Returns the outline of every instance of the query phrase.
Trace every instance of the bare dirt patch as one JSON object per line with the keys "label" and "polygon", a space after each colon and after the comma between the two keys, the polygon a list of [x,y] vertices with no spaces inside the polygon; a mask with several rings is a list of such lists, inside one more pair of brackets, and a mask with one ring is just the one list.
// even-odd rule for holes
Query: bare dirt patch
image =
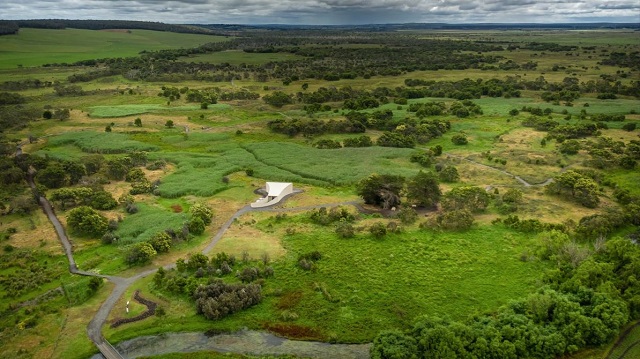
{"label": "bare dirt patch", "polygon": [[288,338],[296,339],[313,340],[323,341],[325,337],[316,329],[300,325],[292,324],[287,324],[279,323],[273,324],[269,323],[265,323],[264,326],[265,329],[278,335]]}

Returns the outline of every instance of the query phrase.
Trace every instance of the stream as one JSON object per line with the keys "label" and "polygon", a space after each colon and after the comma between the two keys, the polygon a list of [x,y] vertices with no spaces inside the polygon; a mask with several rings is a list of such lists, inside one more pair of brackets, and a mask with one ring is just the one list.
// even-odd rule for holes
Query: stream
{"label": "stream", "polygon": [[[151,356],[178,352],[185,353],[204,351],[230,352],[240,354],[265,355],[293,355],[304,358],[331,359],[335,358],[354,359],[362,359],[369,358],[369,351],[372,344],[335,344],[285,339],[265,332],[246,330],[237,331],[239,332],[210,335],[200,332],[167,333],[158,335],[137,337],[133,339],[121,342],[114,347],[125,357],[131,359],[146,356]],[[103,358],[101,354],[96,354],[90,359],[99,359]]]}

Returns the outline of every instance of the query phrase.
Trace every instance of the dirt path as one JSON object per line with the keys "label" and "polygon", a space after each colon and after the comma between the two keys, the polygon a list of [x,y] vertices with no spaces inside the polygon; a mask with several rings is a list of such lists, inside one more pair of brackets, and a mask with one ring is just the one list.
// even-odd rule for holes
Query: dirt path
{"label": "dirt path", "polygon": [[625,330],[618,338],[616,342],[613,346],[609,351],[608,356],[607,354],[606,359],[615,359],[613,358],[625,359],[628,353],[637,346],[640,346],[640,340],[638,340],[632,344],[628,346],[624,352],[620,356],[616,357],[613,356],[615,349],[623,344],[627,336],[635,329],[640,326],[640,320],[633,325]]}
{"label": "dirt path", "polygon": [[[90,339],[99,350],[103,357],[107,359],[125,359],[102,335],[101,328],[107,321],[108,316],[118,301],[130,286],[137,280],[155,273],[157,269],[153,269],[142,272],[130,277],[122,277],[105,275],[79,270],[73,256],[73,247],[61,223],[57,217],[49,201],[44,196],[39,196],[38,200],[41,207],[54,227],[67,257],[69,264],[69,271],[74,274],[88,276],[103,277],[116,285],[109,296],[102,304],[87,326],[87,334]],[[342,205],[359,205],[358,201],[349,201],[345,202],[289,208],[253,208],[248,205],[240,209],[223,224],[201,253],[208,254],[223,236],[236,219],[249,212],[254,211],[280,212],[308,210],[323,207],[332,207]],[[36,191],[36,186],[33,180],[33,176],[29,176],[27,180],[32,189]],[[328,357],[319,351],[312,357],[323,358]],[[176,265],[172,264],[163,267],[168,270]],[[296,354],[296,352],[284,352],[280,354]],[[348,356],[356,359],[362,356]],[[319,343],[320,347],[326,343]],[[245,351],[237,349],[241,353]],[[243,348],[242,344],[238,348]],[[298,341],[289,341],[293,343]],[[292,194],[300,193],[299,191]]]}
{"label": "dirt path", "polygon": [[[451,154],[447,154],[447,156],[455,158],[469,162],[481,167],[502,173],[503,174],[513,178],[519,182],[526,187],[542,187],[547,185],[553,182],[553,178],[549,178],[542,182],[538,183],[530,183],[521,177],[504,170],[487,165],[481,163],[467,158]],[[569,166],[562,168],[561,173],[567,170]]]}
{"label": "dirt path", "polygon": [[[281,338],[265,332],[248,330],[242,330],[237,332],[220,334],[210,336],[201,332],[191,332],[169,333],[152,336],[144,336],[121,342],[116,347],[122,354],[131,359],[143,356],[153,356],[171,353],[189,353],[203,351],[232,352],[253,355],[277,356],[295,353],[295,355],[306,358],[329,359],[337,358],[346,359],[362,359],[369,358],[371,344],[334,344],[318,342],[292,340]],[[99,359],[97,355],[91,359]]]}

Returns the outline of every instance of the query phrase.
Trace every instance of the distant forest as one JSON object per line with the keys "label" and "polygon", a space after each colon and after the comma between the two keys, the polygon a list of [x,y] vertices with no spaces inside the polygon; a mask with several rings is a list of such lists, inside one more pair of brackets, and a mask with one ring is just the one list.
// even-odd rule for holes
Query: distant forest
{"label": "distant forest", "polygon": [[94,30],[117,29],[139,29],[161,31],[181,33],[209,34],[214,35],[216,32],[199,26],[168,24],[157,22],[114,20],[75,20],[53,19],[39,19],[37,20],[30,20],[0,21],[0,35],[8,35],[17,33],[20,28],[62,29],[70,28]]}
{"label": "distant forest", "polygon": [[222,24],[168,24],[156,22],[117,20],[76,20],[54,19],[34,19],[30,20],[0,20],[0,35],[7,35],[16,34],[20,28],[30,28],[61,29],[70,28],[96,30],[113,29],[141,29],[170,32],[221,35],[233,35],[233,32],[252,29],[258,29],[284,30],[288,29],[301,30],[348,30],[371,31],[420,30],[488,30],[497,29],[501,30],[512,29],[572,29],[576,30],[628,28],[640,30],[640,23],[584,23],[562,24],[453,24],[439,23],[374,24],[366,25],[285,25],[279,24],[257,25]]}

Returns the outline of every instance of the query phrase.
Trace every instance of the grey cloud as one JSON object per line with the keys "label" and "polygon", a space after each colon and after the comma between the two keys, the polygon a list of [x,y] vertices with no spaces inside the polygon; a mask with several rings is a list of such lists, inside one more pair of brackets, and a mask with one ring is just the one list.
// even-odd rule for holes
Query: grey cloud
{"label": "grey cloud", "polygon": [[63,18],[84,19],[93,18],[142,20],[171,22],[230,23],[264,23],[325,24],[405,22],[560,22],[587,21],[610,21],[619,22],[640,21],[640,3],[636,0],[606,1],[602,0],[407,0],[4,0],[0,13],[0,19],[51,18]]}

